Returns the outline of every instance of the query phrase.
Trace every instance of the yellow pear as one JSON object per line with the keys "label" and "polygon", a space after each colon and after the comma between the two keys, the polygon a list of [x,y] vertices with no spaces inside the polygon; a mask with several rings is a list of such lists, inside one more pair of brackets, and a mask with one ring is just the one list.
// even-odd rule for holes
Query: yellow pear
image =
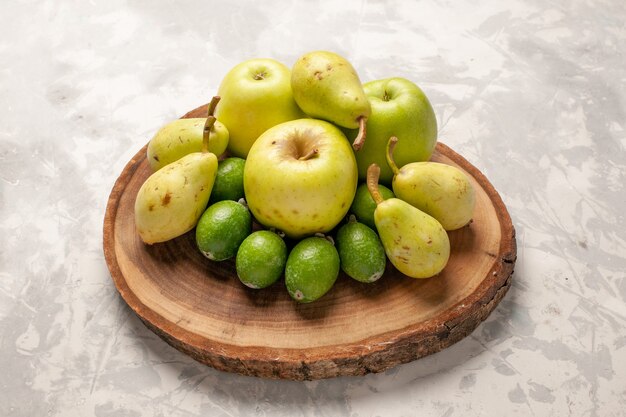
{"label": "yellow pear", "polygon": [[205,127],[205,142],[202,152],[193,152],[166,166],[152,174],[139,189],[135,202],[134,208],[136,228],[140,236],[145,243],[150,244],[167,241],[183,234],[194,228],[207,205],[214,182],[218,165],[217,157],[207,149],[210,126],[216,119],[210,116]]}
{"label": "yellow pear", "polygon": [[297,60],[292,69],[291,78],[291,85],[294,99],[300,108],[309,116],[329,121],[339,126],[350,129],[359,128],[359,133],[353,143],[355,151],[361,148],[366,137],[365,128],[367,119],[371,112],[371,107],[355,68],[346,59],[335,53],[327,51],[314,51],[303,55]]}
{"label": "yellow pear", "polygon": [[472,218],[475,204],[475,191],[467,175],[458,168],[446,164],[428,161],[408,163],[398,170],[393,157],[393,149],[398,140],[395,136],[389,139],[387,150],[387,161],[394,174],[392,182],[392,187],[396,196],[438,220],[445,230],[456,230],[468,224]]}
{"label": "yellow pear", "polygon": [[378,181],[380,169],[375,163],[368,168],[367,184],[372,197],[377,204],[374,214],[376,227],[387,256],[394,266],[402,273],[413,278],[426,278],[431,277],[441,272],[447,264],[450,254],[450,242],[446,232],[437,220],[398,198],[390,198],[385,201],[378,190]]}
{"label": "yellow pear", "polygon": [[[153,138],[149,142],[147,150],[147,158],[153,171],[156,171],[190,153],[202,151],[204,136],[204,128],[207,122],[207,118],[185,118],[175,120],[160,128]],[[211,126],[208,151],[214,154],[218,157],[225,152],[229,139],[228,129],[218,120]],[[215,95],[208,107],[208,116],[212,116],[220,97]]]}

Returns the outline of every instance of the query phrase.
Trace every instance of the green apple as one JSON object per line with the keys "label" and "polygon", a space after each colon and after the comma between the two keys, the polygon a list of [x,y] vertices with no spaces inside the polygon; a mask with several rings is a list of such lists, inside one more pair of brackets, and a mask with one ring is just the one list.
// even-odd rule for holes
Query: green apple
{"label": "green apple", "polygon": [[313,119],[302,119],[283,123],[271,128],[261,135],[251,147],[244,169],[244,191],[249,208],[256,219],[265,226],[283,231],[288,237],[297,238],[317,233],[324,233],[330,231],[344,218],[353,200],[357,185],[357,166],[353,151],[344,134],[335,126],[325,121]]}
{"label": "green apple", "polygon": [[[407,163],[429,160],[434,150],[437,139],[437,123],[434,111],[428,99],[422,90],[415,84],[407,79],[396,77],[364,83],[364,90],[371,104],[372,112],[366,123],[367,133],[367,138],[362,148],[356,152],[356,157],[360,180],[366,180],[368,166],[375,162],[381,169],[380,182],[389,185],[393,177],[393,173],[386,161],[386,146],[391,136],[396,136],[399,140],[393,155],[399,169]],[[346,136],[351,139],[357,136],[357,131],[349,131]]]}
{"label": "green apple", "polygon": [[218,90],[218,95],[222,98],[216,112],[216,117],[227,127],[229,134],[228,150],[231,156],[246,158],[250,147],[261,134],[271,127],[284,122],[305,117],[293,98],[291,87],[291,73],[289,68],[283,64],[273,59],[253,59],[241,63],[230,70],[223,79]]}

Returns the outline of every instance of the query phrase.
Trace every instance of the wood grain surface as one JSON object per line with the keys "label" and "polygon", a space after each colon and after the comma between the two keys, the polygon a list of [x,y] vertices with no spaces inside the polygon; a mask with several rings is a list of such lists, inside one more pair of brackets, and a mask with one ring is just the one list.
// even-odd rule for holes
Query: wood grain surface
{"label": "wood grain surface", "polygon": [[[151,172],[144,147],[129,161],[112,189],[107,206],[104,223],[104,252],[113,281],[124,300],[149,328],[171,345],[201,362],[220,370],[261,377],[305,380],[379,372],[441,350],[467,336],[495,307],[509,288],[516,257],[515,232],[509,215],[499,195],[484,175],[467,161],[444,144],[438,143],[432,160],[457,166],[469,175],[476,190],[476,205],[472,224],[449,234],[451,243],[451,257],[444,271],[438,276],[422,280],[411,279],[401,274],[388,262],[384,277],[372,284],[359,283],[341,274],[332,290],[319,300],[309,304],[297,304],[289,296],[282,281],[265,290],[252,290],[241,284],[236,276],[234,261],[214,262],[204,258],[196,248],[193,231],[171,241],[150,246],[143,244],[135,230],[134,203],[137,191]],[[206,105],[187,113],[184,117],[203,117]]]}

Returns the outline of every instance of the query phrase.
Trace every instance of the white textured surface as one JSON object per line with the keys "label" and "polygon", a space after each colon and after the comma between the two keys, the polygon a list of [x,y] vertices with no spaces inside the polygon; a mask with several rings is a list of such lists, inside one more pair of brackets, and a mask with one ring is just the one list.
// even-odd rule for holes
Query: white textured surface
{"label": "white textured surface", "polygon": [[[557,2],[529,1],[451,2],[315,1],[308,2],[101,1],[7,1],[0,3],[0,265],[0,415],[5,416],[404,416],[623,416],[626,408],[626,137],[625,4],[622,0]],[[165,344],[142,325],[117,295],[103,258],[101,229],[108,193],[124,165],[162,124],[209,100],[228,68],[249,57],[272,57],[291,65],[300,54],[313,49],[331,49],[349,58],[365,81],[397,75],[413,79],[427,92],[437,113],[441,140],[460,152],[488,176],[507,204],[517,231],[518,259],[512,288],[493,314],[470,336],[443,352],[380,374],[303,383],[263,380],[222,373],[197,363]]]}

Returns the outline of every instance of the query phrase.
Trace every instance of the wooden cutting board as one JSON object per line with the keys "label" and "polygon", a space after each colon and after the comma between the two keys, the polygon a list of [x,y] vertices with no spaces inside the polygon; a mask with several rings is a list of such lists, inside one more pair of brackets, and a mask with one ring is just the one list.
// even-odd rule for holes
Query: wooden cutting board
{"label": "wooden cutting board", "polygon": [[[199,361],[220,370],[261,377],[306,380],[379,372],[439,351],[464,338],[492,311],[508,290],[516,258],[515,232],[506,208],[497,192],[481,172],[447,146],[439,142],[432,160],[457,166],[469,175],[476,190],[476,205],[472,224],[450,234],[451,258],[440,276],[421,280],[411,279],[398,272],[389,261],[384,276],[372,285],[354,281],[342,273],[331,291],[319,300],[309,304],[297,304],[289,296],[282,281],[265,290],[252,290],[241,284],[236,276],[234,261],[214,262],[203,257],[196,248],[193,231],[171,241],[151,246],[143,244],[135,230],[134,201],[140,186],[151,173],[144,146],[128,163],[114,185],[108,201],[104,223],[104,252],[113,281],[124,300],[148,327],[172,346]],[[187,113],[184,117],[202,117],[206,112],[206,105]]]}

